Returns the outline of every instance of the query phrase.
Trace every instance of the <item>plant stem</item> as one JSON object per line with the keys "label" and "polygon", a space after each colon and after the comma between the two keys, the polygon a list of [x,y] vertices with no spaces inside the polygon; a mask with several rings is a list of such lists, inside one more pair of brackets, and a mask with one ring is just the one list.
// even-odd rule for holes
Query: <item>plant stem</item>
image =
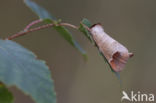
{"label": "plant stem", "polygon": [[61,26],[66,26],[76,29],[78,29],[78,27],[74,25],[67,23],[59,23],[61,24],[57,24]]}
{"label": "plant stem", "polygon": [[[13,35],[7,38],[9,40],[11,40],[21,36],[23,36],[29,33],[30,32],[32,32],[47,28],[54,26],[55,26],[57,25],[51,24],[53,23],[49,24],[43,25],[35,28],[29,29],[32,25],[42,22],[41,20],[37,20],[35,21],[34,21],[27,25],[25,29],[24,30]],[[75,29],[78,29],[78,27],[74,25],[67,23],[59,23],[57,26],[66,26],[71,27]]]}
{"label": "plant stem", "polygon": [[11,40],[18,37],[23,36],[30,32],[37,31],[43,29],[48,28],[54,25],[52,24],[45,24],[47,25],[43,25],[32,29],[30,29],[26,31],[22,31],[15,34],[7,38],[9,40]]}
{"label": "plant stem", "polygon": [[33,21],[24,28],[24,31],[27,31],[30,27],[43,21],[42,19],[38,19],[38,20]]}

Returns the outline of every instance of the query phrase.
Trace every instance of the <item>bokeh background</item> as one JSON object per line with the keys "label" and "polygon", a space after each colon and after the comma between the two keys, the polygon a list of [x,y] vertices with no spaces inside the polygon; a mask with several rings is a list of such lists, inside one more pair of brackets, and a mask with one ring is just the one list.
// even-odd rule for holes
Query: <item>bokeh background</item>
{"label": "bokeh background", "polygon": [[[75,25],[79,25],[79,23],[84,17],[89,19],[93,23],[101,23],[103,26],[106,32],[126,46],[130,51],[134,53],[134,57],[130,59],[125,68],[121,73],[122,86],[117,78],[110,70],[109,66],[106,64],[101,56],[99,56],[97,49],[93,46],[91,44],[84,35],[77,31],[72,29],[70,29],[77,40],[88,53],[88,62],[84,61],[83,57],[54,30],[52,29],[46,29],[31,33],[28,35],[15,39],[15,41],[21,44],[25,47],[31,50],[37,54],[40,59],[46,60],[51,69],[53,78],[55,83],[55,88],[57,93],[58,103],[119,103],[122,95],[121,91],[124,90],[128,93],[132,90],[136,92],[139,91],[142,93],[151,93],[156,94],[156,80],[155,82],[156,74],[155,76],[156,70],[156,46],[155,48],[156,43],[155,38],[156,40],[156,0],[33,0],[35,1],[47,9],[47,10],[58,18],[60,18],[64,21]],[[28,8],[24,5],[23,0],[0,0],[0,37],[3,38],[7,37],[21,30],[30,22],[37,19],[37,16]],[[15,103],[34,103],[29,96],[25,96],[22,92],[17,89],[13,87],[10,91],[13,91],[16,98]],[[129,102],[124,101],[124,103],[128,103]]]}

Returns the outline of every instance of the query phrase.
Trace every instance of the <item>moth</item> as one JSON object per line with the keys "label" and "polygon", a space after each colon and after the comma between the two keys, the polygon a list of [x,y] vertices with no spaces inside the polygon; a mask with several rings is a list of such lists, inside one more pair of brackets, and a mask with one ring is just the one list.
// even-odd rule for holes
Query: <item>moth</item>
{"label": "moth", "polygon": [[129,53],[128,49],[117,41],[111,37],[106,33],[104,31],[103,26],[102,28],[101,24],[97,24],[93,25],[90,29],[90,32],[92,36],[92,37],[100,51],[105,57],[113,70],[113,71],[118,72],[122,71],[129,58],[133,56],[133,53]]}

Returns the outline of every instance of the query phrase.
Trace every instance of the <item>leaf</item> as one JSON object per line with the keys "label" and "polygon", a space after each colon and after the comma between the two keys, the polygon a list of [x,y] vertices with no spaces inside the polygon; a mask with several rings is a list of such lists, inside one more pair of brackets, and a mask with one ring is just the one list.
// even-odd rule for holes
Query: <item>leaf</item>
{"label": "leaf", "polygon": [[13,103],[14,99],[12,93],[2,84],[0,84],[0,103]]}
{"label": "leaf", "polygon": [[35,55],[30,51],[24,48],[18,44],[12,41],[8,40],[0,40],[0,81],[2,81],[5,85],[9,87],[11,86],[15,86],[25,93],[26,95],[30,95],[35,102],[38,103],[56,103],[56,95],[54,90],[54,86],[53,82],[51,78],[51,73],[48,68],[44,61],[38,60],[37,60]]}
{"label": "leaf", "polygon": [[87,59],[87,56],[85,50],[83,50],[77,42],[73,39],[72,35],[65,27],[61,26],[55,26],[53,27],[58,33],[59,31],[59,35],[60,33],[62,37],[66,40],[74,47],[82,54],[85,59]]}
{"label": "leaf", "polygon": [[84,18],[82,21],[82,23],[86,25],[87,27],[91,28],[92,24],[91,23],[88,19]]}
{"label": "leaf", "polygon": [[[52,16],[43,8],[34,2],[30,0],[24,0],[26,5],[30,8],[42,19],[47,23],[54,23],[56,25],[61,21],[59,20],[58,20],[53,16]],[[62,37],[66,40],[74,47],[82,54],[85,59],[87,58],[87,56],[85,50],[83,50],[79,44],[77,42],[72,36],[72,35],[66,28],[62,26],[54,26],[54,27],[59,34],[61,34]]]}
{"label": "leaf", "polygon": [[24,0],[24,3],[30,8],[32,8],[30,9],[40,17],[38,18],[44,19],[48,19],[48,18],[54,21],[57,21],[57,19],[53,16],[45,9],[43,7],[39,6],[34,2],[31,0]]}
{"label": "leaf", "polygon": [[[92,37],[89,31],[86,28],[86,27],[89,28],[91,27],[91,23],[87,19],[83,19],[80,24],[79,30],[90,40],[91,43],[94,44],[94,40],[92,39]],[[85,26],[86,26],[86,27]]]}

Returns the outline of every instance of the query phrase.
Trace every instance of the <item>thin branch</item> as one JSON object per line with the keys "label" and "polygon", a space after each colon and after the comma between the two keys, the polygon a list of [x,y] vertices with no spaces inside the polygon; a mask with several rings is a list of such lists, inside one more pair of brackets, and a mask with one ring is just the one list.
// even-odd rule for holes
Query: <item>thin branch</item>
{"label": "thin branch", "polygon": [[43,29],[48,28],[54,25],[55,24],[45,24],[47,25],[42,25],[42,26],[31,29],[30,29],[26,31],[22,31],[15,34],[7,38],[9,40],[11,40],[18,37],[23,36],[30,32],[37,31]]}
{"label": "thin branch", "polygon": [[66,26],[76,29],[78,29],[78,27],[74,25],[67,23],[61,23],[58,25],[62,26]]}
{"label": "thin branch", "polygon": [[[34,21],[27,25],[25,29],[24,30],[13,35],[7,38],[9,40],[11,40],[18,37],[23,36],[29,33],[30,32],[32,32],[47,28],[54,26],[54,24],[50,23],[52,24],[48,24],[40,26],[35,28],[29,29],[32,25],[42,22],[41,20],[38,20]],[[61,23],[56,26],[66,26],[76,29],[78,29],[78,27],[74,25],[67,23]]]}
{"label": "thin branch", "polygon": [[26,31],[31,27],[36,24],[40,23],[44,20],[41,19],[40,19],[33,21],[24,28],[24,31]]}

